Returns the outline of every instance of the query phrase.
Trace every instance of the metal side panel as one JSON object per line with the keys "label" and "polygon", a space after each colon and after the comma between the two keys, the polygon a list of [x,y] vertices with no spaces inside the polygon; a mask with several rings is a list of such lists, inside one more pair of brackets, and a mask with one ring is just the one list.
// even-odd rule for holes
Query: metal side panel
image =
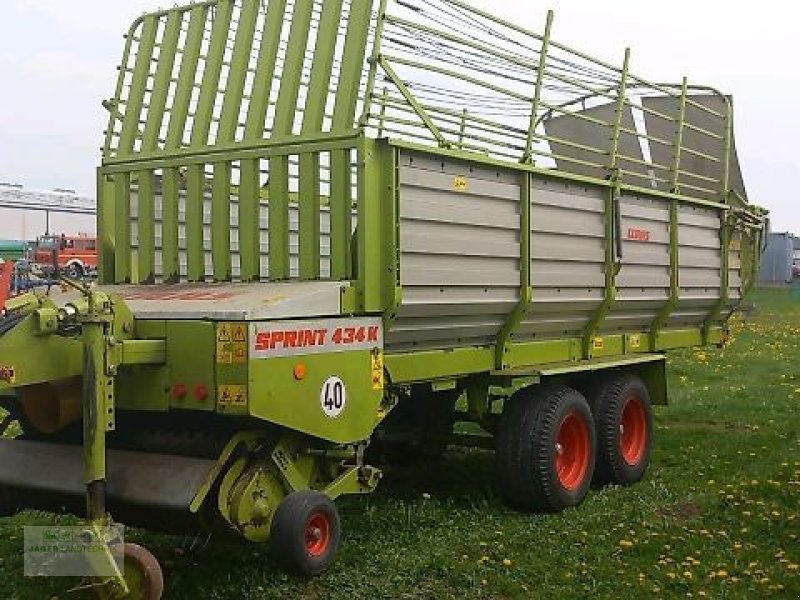
{"label": "metal side panel", "polygon": [[[107,493],[109,501],[155,509],[188,510],[191,501],[215,464],[214,460],[160,454],[115,450],[109,450],[107,454]],[[6,439],[0,439],[0,487],[22,491],[33,496],[62,498],[79,497],[84,493],[83,470],[83,450],[81,446]]]}
{"label": "metal side panel", "polygon": [[604,201],[607,189],[546,179],[532,176],[531,185],[531,266],[533,293],[533,302],[526,318],[520,326],[515,339],[549,338],[580,334],[586,326],[603,300],[605,282],[604,269],[605,228]]}
{"label": "metal side panel", "polygon": [[400,278],[403,289],[403,300],[398,312],[398,317],[387,337],[386,346],[389,351],[437,349],[468,345],[491,345],[518,301],[520,284],[519,261],[520,188],[518,176],[509,170],[478,167],[465,162],[440,159],[404,151],[400,158],[399,178],[400,252]]}
{"label": "metal side panel", "polygon": [[[710,189],[708,192],[692,189],[690,195],[718,200],[722,185],[690,176],[690,173],[721,181],[724,167],[725,145],[724,139],[726,128],[724,119],[711,114],[690,103],[695,102],[720,114],[728,112],[724,98],[716,95],[690,95],[685,117],[687,123],[717,137],[713,137],[687,126],[683,132],[683,147],[714,158],[717,162],[685,150],[681,154],[681,171],[679,185],[686,184]],[[644,97],[641,102],[645,108],[645,123],[649,135],[664,140],[676,140],[677,126],[675,122],[668,121],[648,111],[655,111],[676,120],[680,114],[680,98],[670,96]],[[731,140],[729,187],[739,193],[743,198],[747,197],[736,147],[735,136]],[[671,165],[674,159],[675,147],[657,143],[649,142],[650,150],[654,162],[664,165]],[[668,192],[669,183],[659,182],[657,187]]]}
{"label": "metal side panel", "polygon": [[188,319],[222,321],[245,321],[337,316],[341,314],[341,293],[350,284],[337,282],[308,281],[298,282],[240,284],[188,284],[137,286],[104,286],[102,290],[122,297],[137,319]]}
{"label": "metal side panel", "polygon": [[678,214],[679,230],[679,255],[680,299],[673,313],[667,323],[667,327],[696,327],[703,324],[720,297],[721,285],[721,249],[720,230],[721,224],[720,211],[716,209],[685,205],[681,205]]}
{"label": "metal side panel", "polygon": [[[611,150],[611,141],[617,108],[616,103],[608,103],[571,114],[565,114],[544,120],[543,123],[552,153],[562,158],[556,159],[558,169],[570,173],[603,179],[608,175],[608,154]],[[620,159],[619,166],[623,169],[644,175],[648,174],[646,169],[641,163],[644,159],[639,137],[627,132],[637,130],[631,107],[625,107],[622,117],[619,145],[619,154],[635,160]],[[606,152],[593,152],[582,148],[578,148],[575,144],[590,148],[605,150]],[[637,178],[634,183],[641,184],[642,180]],[[598,167],[581,163],[594,163]]]}
{"label": "metal side panel", "polygon": [[622,195],[619,201],[621,219],[622,253],[622,266],[617,279],[617,297],[610,313],[601,326],[601,332],[643,331],[648,329],[668,300],[670,285],[670,259],[669,200],[628,195]]}

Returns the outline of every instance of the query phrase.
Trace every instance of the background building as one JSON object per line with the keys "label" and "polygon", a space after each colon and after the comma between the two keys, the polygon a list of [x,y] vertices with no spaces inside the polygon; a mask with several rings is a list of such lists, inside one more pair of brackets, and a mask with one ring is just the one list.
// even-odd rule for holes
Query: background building
{"label": "background building", "polygon": [[781,233],[769,233],[766,249],[763,255],[760,270],[760,283],[767,285],[785,285],[792,282],[792,270],[797,244],[800,239],[788,232]]}
{"label": "background building", "polygon": [[94,199],[78,195],[72,190],[39,191],[27,189],[20,185],[0,182],[0,240],[21,240],[30,241],[45,233],[74,235],[81,233],[95,235],[95,218],[96,204]]}

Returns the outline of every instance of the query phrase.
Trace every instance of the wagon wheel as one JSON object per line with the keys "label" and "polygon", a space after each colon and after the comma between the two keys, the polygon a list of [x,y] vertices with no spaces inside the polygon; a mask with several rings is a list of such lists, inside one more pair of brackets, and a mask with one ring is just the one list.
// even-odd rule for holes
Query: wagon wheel
{"label": "wagon wheel", "polygon": [[303,491],[290,494],[281,502],[275,514],[271,528],[270,549],[275,560],[286,570],[294,574],[306,577],[319,575],[329,567],[337,554],[341,538],[341,527],[338,512],[333,501],[322,493],[311,491]]}
{"label": "wagon wheel", "polygon": [[[131,543],[124,543],[122,547],[123,571],[124,580],[129,589],[129,593],[125,596],[123,600],[161,600],[164,588],[163,572],[156,558],[144,547]],[[103,587],[97,589],[96,597],[100,600],[109,600],[115,598],[107,588]],[[119,553],[119,546],[112,547],[112,552]]]}
{"label": "wagon wheel", "polygon": [[597,485],[613,484],[620,485],[629,485],[641,480],[649,464],[652,441],[653,422],[652,407],[647,388],[638,376],[631,374],[615,374],[601,380],[588,396],[596,422],[598,445],[598,453],[594,479]]}
{"label": "wagon wheel", "polygon": [[583,395],[571,388],[557,386],[528,387],[518,391],[505,403],[497,437],[496,465],[499,489],[506,503],[513,508],[525,511],[555,512],[578,505],[583,501],[590,487],[596,452],[596,440],[593,419],[587,402]]}

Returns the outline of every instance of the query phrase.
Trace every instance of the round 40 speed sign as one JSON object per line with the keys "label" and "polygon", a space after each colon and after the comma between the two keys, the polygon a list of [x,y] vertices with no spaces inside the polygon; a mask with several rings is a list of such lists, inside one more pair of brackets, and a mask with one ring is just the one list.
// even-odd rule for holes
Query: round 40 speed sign
{"label": "round 40 speed sign", "polygon": [[320,391],[320,403],[322,410],[327,417],[332,418],[336,418],[342,413],[345,408],[347,399],[346,396],[346,388],[344,382],[338,376],[330,376],[324,382]]}

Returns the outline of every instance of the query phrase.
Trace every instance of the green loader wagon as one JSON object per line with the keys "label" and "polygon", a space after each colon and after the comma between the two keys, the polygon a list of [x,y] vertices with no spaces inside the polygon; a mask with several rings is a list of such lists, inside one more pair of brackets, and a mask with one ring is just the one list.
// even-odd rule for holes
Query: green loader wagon
{"label": "green loader wagon", "polygon": [[[552,13],[540,35],[454,0],[214,0],[144,15],[129,30],[114,96],[104,104],[110,114],[98,180],[99,283],[88,287],[65,278],[71,292],[49,296],[32,293],[9,300],[0,323],[0,393],[8,412],[1,429],[18,420],[23,434],[0,440],[0,511],[34,508],[71,511],[86,518],[86,535],[98,537],[108,552],[93,559],[113,572],[92,582],[104,598],[161,598],[164,582],[157,562],[144,548],[124,543],[119,566],[101,526],[117,522],[172,531],[215,530],[270,544],[275,559],[295,574],[319,575],[331,564],[342,539],[335,498],[374,491],[385,463],[433,460],[450,444],[494,448],[500,496],[520,511],[558,511],[581,504],[591,483],[631,485],[643,477],[649,461],[653,433],[652,404],[666,404],[665,350],[725,343],[727,320],[756,278],[767,212],[749,203],[736,154],[731,97],[709,87],[646,81],[632,72],[630,51],[611,64],[560,44],[551,36]],[[453,433],[455,422],[477,422],[484,434]]]}

